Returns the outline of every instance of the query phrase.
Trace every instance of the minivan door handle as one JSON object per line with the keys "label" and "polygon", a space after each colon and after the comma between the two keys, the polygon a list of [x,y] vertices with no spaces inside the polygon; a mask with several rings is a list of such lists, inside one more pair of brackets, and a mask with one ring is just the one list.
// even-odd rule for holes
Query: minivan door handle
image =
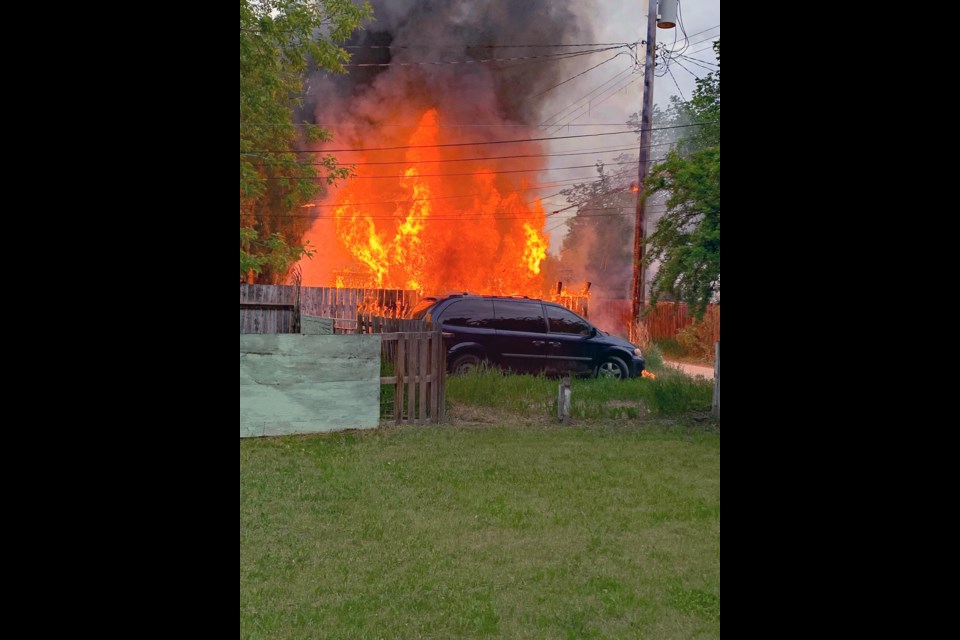
{"label": "minivan door handle", "polygon": [[533,346],[540,347],[546,345],[545,341],[537,340],[536,340],[532,342]]}
{"label": "minivan door handle", "polygon": [[552,347],[558,348],[562,346],[560,342],[549,342],[549,346]]}

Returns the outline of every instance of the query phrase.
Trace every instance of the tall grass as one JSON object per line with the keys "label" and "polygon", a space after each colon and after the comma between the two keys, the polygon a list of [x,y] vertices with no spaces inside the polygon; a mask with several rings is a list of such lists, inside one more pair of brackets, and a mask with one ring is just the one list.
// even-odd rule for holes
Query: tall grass
{"label": "tall grass", "polygon": [[[712,400],[712,383],[701,379],[696,380],[677,372],[663,369],[656,380],[640,378],[623,381],[607,379],[573,379],[572,384],[572,417],[584,419],[631,419],[659,416],[675,416],[693,411],[708,410]],[[447,387],[448,401],[469,406],[493,408],[526,416],[555,416],[557,411],[558,379],[541,376],[504,375],[497,370],[485,369],[463,376],[450,376]]]}
{"label": "tall grass", "polygon": [[663,352],[658,345],[651,343],[643,349],[643,353],[646,360],[646,366],[647,370],[651,370],[657,372],[661,371],[664,367],[664,361]]}

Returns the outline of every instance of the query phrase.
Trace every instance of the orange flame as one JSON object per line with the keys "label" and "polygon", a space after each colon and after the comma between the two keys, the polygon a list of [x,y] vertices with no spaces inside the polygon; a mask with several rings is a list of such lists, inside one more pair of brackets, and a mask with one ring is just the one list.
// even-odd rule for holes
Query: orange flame
{"label": "orange flame", "polygon": [[[369,286],[390,289],[410,289],[428,293],[442,293],[452,290],[491,294],[514,294],[540,296],[544,290],[543,264],[547,257],[548,239],[544,233],[545,211],[538,197],[526,202],[521,194],[528,183],[516,183],[511,168],[530,168],[530,158],[520,161],[474,160],[476,155],[487,155],[476,146],[437,147],[450,141],[442,138],[437,109],[431,109],[424,113],[404,145],[405,151],[386,156],[381,153],[358,159],[357,179],[349,180],[337,195],[333,210],[337,239],[355,262],[344,266],[369,274]],[[402,170],[382,169],[392,156],[408,166]],[[394,178],[384,178],[390,170],[397,172]]]}

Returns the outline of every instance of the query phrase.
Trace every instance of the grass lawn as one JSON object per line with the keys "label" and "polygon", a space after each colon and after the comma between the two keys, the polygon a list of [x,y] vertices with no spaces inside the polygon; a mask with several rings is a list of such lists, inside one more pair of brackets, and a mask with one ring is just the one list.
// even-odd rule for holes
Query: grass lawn
{"label": "grass lawn", "polygon": [[240,637],[278,640],[298,638],[717,638],[720,634],[720,435],[710,428],[606,418],[564,428],[547,419],[523,419],[484,410],[484,425],[457,420],[458,404],[452,412],[453,425],[240,442]]}

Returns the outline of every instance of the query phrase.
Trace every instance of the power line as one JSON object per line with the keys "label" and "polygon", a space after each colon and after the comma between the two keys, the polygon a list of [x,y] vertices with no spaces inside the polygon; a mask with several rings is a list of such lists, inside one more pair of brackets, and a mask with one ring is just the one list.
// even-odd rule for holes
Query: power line
{"label": "power line", "polygon": [[703,30],[689,35],[685,34],[688,40],[693,37],[714,29],[718,28],[722,25],[718,24]]}
{"label": "power line", "polygon": [[[529,129],[546,128],[551,128],[557,125],[544,122],[540,124],[523,124],[513,123],[491,124],[463,123],[455,123],[431,125],[425,125],[417,123],[348,122],[328,123],[281,123],[245,122],[241,121],[240,125],[259,126],[309,126],[334,128],[339,127],[370,127],[375,128],[390,127],[438,129],[443,128],[525,128]],[[569,126],[587,127],[612,126],[623,126],[623,122],[616,123],[594,123],[574,125]]]}
{"label": "power line", "polygon": [[549,48],[572,47],[602,47],[627,46],[631,44],[627,42],[610,42],[606,43],[585,43],[563,44],[536,44],[499,45],[477,44],[465,43],[453,45],[440,45],[436,46],[432,45],[345,45],[341,48],[348,49],[449,49],[472,48],[508,49],[511,48]]}
{"label": "power line", "polygon": [[[572,136],[559,136],[478,142],[462,143],[451,143],[428,145],[404,145],[389,147],[365,148],[320,149],[316,150],[303,149],[295,150],[272,150],[240,151],[241,155],[256,155],[260,153],[278,153],[282,154],[297,153],[329,153],[383,151],[423,148],[455,147],[487,145],[556,140],[597,137],[614,135],[637,134],[643,131],[631,129],[626,131],[570,135]],[[674,125],[662,127],[651,127],[651,131],[707,125],[716,123],[712,121],[710,122],[691,123],[680,125]]]}
{"label": "power line", "polygon": [[608,148],[604,150],[599,149],[580,152],[548,153],[544,154],[523,154],[499,156],[492,156],[473,158],[428,160],[408,161],[359,162],[349,164],[357,166],[398,164],[413,165],[424,164],[477,161],[500,159],[510,159],[533,158],[589,155],[595,153],[613,153],[617,152],[637,150],[636,144],[632,146],[620,146]]}
{"label": "power line", "polygon": [[[263,150],[259,153],[292,153],[296,152],[319,153],[362,152],[399,150],[421,148],[457,147],[516,143],[552,140],[568,139],[630,134],[635,133],[632,129],[627,131],[594,133],[590,134],[581,134],[569,136],[529,138],[482,142],[460,143],[450,143],[430,145],[404,145],[388,147],[368,148],[357,148],[351,149],[347,148],[335,149],[305,150],[277,151],[271,150]],[[241,155],[256,155],[255,153],[241,151]]]}
{"label": "power line", "polygon": [[543,95],[548,92],[561,86],[595,69],[600,66],[613,60],[625,52],[621,52],[587,69],[582,72],[555,85],[541,92],[529,97],[531,98],[535,98]]}
{"label": "power line", "polygon": [[[673,61],[691,75],[698,80],[702,78],[691,71],[678,60]],[[683,101],[686,101],[685,97]],[[679,91],[679,84],[678,89]],[[671,74],[672,76],[672,71]],[[682,97],[682,92],[681,95]]]}
{"label": "power line", "polygon": [[[595,102],[598,107],[613,95],[634,83],[641,76],[632,73],[622,77],[614,76],[615,81],[608,87],[597,87],[600,91],[598,95],[590,97],[593,91],[563,110],[567,113],[560,112],[554,116],[559,118],[553,122],[554,129],[551,133],[556,133],[564,126],[584,126],[573,124],[575,120],[590,112],[594,107]],[[568,111],[570,107],[574,108]],[[632,71],[632,68],[627,70]]]}
{"label": "power line", "polygon": [[[695,42],[691,42],[688,40],[678,49],[666,49],[675,54],[685,53],[690,48],[707,42],[711,42],[718,38],[719,34],[716,36],[711,36],[702,40]],[[676,46],[676,42],[671,46]]]}
{"label": "power line", "polygon": [[[337,166],[344,167],[386,165],[398,165],[413,166],[423,164],[442,164],[458,162],[472,162],[489,160],[576,156],[598,154],[605,154],[640,150],[636,144],[631,146],[618,146],[594,149],[581,152],[548,153],[542,154],[525,154],[453,159],[387,161],[345,163]],[[326,166],[325,162],[299,162],[297,166]],[[651,147],[674,145],[673,142],[653,143]],[[280,166],[269,162],[267,166]]]}
{"label": "power line", "polygon": [[[492,218],[496,220],[525,220],[530,218],[530,214],[500,215],[492,214],[448,215],[455,212],[447,212],[443,214],[432,214],[417,216],[393,215],[364,215],[358,216],[365,220],[404,220],[411,219],[419,221],[435,220],[440,221],[478,221]],[[632,211],[634,207],[622,207],[587,208],[563,215],[553,215],[559,212],[551,212],[545,213],[544,218],[567,219],[578,216],[582,218],[620,216],[630,215],[626,213],[618,213],[579,215],[579,211],[602,211],[625,210]],[[313,216],[307,214],[261,214],[261,218],[283,218],[321,220],[340,220],[346,216],[329,215]],[[462,210],[463,214],[470,214],[473,210]]]}
{"label": "power line", "polygon": [[622,70],[580,98],[579,98],[556,113],[545,119],[541,124],[541,126],[553,126],[554,123],[549,122],[559,117],[572,107],[583,101],[609,83],[617,81],[624,74],[632,71],[633,65],[631,65]]}
{"label": "power line", "polygon": [[[597,165],[591,164],[589,165],[581,165],[566,167],[558,167],[527,169],[509,170],[478,171],[455,173],[424,174],[420,174],[410,177],[417,178],[436,177],[459,176],[471,176],[489,174],[500,174],[534,172],[542,172],[558,170],[578,169],[596,167]],[[348,177],[346,180],[367,179],[392,179],[397,180],[405,178],[407,176],[394,174],[390,175],[362,176],[358,175]],[[283,176],[269,176],[264,178],[270,180],[275,179],[279,180],[288,179],[286,180],[294,179],[298,180],[307,179],[325,179],[329,176],[319,176],[312,178],[302,178]],[[628,162],[605,163],[605,166],[610,166],[630,164],[636,164],[632,161]]]}
{"label": "power line", "polygon": [[[443,196],[436,196],[429,198],[374,201],[370,202],[350,203],[357,206],[361,205],[406,204],[429,201],[459,198],[468,198],[475,197],[479,194],[475,193]],[[596,176],[587,176],[585,177],[571,178],[554,181],[548,184],[527,187],[513,190],[515,192],[520,192],[544,189],[550,189],[562,186],[573,186]],[[299,208],[321,208],[342,206],[342,205],[331,203],[322,204],[308,203]],[[595,180],[584,184],[593,184],[601,180]],[[557,193],[546,197],[553,197],[561,194]],[[570,183],[569,185],[562,183]]]}
{"label": "power line", "polygon": [[[712,50],[713,48],[714,41],[710,41],[709,46],[698,49],[694,51],[685,52],[685,55],[691,55],[705,51]],[[703,44],[703,42],[699,42],[701,43],[696,44]]]}
{"label": "power line", "polygon": [[499,58],[435,61],[412,61],[408,62],[398,61],[393,61],[386,63],[347,63],[342,65],[343,67],[362,68],[379,68],[397,66],[445,65],[489,63],[538,60],[562,60],[622,48],[630,45],[620,45],[589,50],[532,56],[523,56],[504,58]]}
{"label": "power line", "polygon": [[701,64],[704,62],[692,57],[684,55],[676,56],[693,64],[696,64],[702,68],[712,73],[716,71],[716,69],[706,66],[706,64]]}
{"label": "power line", "polygon": [[565,123],[559,124],[555,131],[560,131],[563,127],[574,126],[581,126],[572,123],[576,120],[585,115],[594,108],[598,108],[613,96],[617,94],[643,79],[642,75],[637,75],[617,88],[608,88],[605,95],[594,105],[592,100],[587,104],[581,106],[578,110],[582,109],[586,106],[587,110],[580,113]]}
{"label": "power line", "polygon": [[716,38],[712,37],[695,42],[691,43],[674,53],[678,53],[686,54],[691,47],[697,46],[702,44],[709,43],[710,46],[697,51],[702,51],[707,49],[712,48],[712,43],[716,41]]}
{"label": "power line", "polygon": [[[666,66],[670,76],[673,80],[675,85],[679,92],[680,96],[684,102],[688,102],[687,101],[672,71],[668,63]],[[678,61],[677,64],[681,64]]]}

